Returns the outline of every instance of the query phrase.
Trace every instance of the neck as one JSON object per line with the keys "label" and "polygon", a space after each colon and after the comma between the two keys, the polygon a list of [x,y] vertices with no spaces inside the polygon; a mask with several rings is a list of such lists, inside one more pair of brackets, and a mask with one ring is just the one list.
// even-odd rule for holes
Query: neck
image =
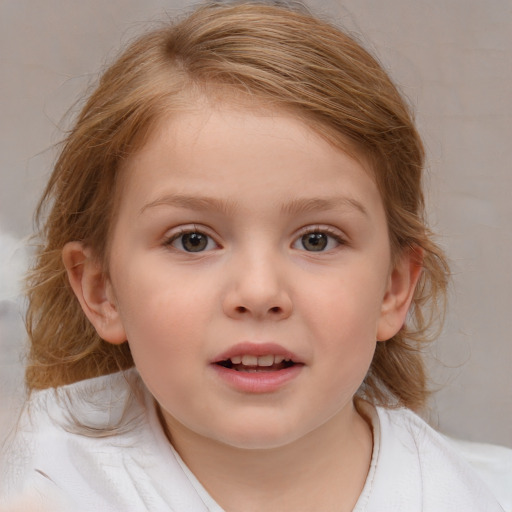
{"label": "neck", "polygon": [[368,423],[357,412],[352,406],[338,414],[314,431],[287,445],[269,449],[242,449],[211,440],[189,431],[166,416],[167,433],[175,448],[187,465],[210,494],[227,512],[243,510],[248,512],[266,510],[284,512],[293,510],[310,511],[326,510],[349,511],[353,509],[363,488],[370,465],[372,450],[372,434]]}

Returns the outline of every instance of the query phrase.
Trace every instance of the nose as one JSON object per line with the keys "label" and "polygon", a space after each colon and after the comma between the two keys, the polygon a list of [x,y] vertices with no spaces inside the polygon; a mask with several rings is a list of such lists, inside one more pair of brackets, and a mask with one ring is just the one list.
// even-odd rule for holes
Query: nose
{"label": "nose", "polygon": [[235,319],[250,318],[259,319],[282,320],[287,318],[291,315],[293,307],[288,282],[284,270],[274,258],[253,255],[249,258],[243,258],[238,262],[232,262],[231,268],[227,271],[229,282],[227,291],[223,300],[223,308],[225,315]]}

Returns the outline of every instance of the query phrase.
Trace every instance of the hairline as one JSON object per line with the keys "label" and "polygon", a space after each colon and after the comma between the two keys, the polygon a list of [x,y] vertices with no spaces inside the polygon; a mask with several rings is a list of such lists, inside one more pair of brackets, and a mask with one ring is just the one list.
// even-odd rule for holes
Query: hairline
{"label": "hairline", "polygon": [[[94,255],[102,262],[105,274],[109,275],[111,248],[113,233],[118,217],[122,195],[123,182],[126,172],[127,162],[140,152],[155,135],[163,123],[180,115],[200,111],[202,101],[206,107],[217,109],[230,108],[240,111],[248,111],[258,115],[285,115],[300,121],[306,130],[311,131],[337,150],[344,152],[359,163],[363,169],[378,187],[381,199],[385,205],[384,193],[379,186],[376,167],[371,161],[375,160],[365,153],[362,144],[352,140],[346,135],[311,113],[302,111],[299,107],[277,98],[271,98],[253,91],[235,85],[205,80],[194,79],[185,71],[184,83],[179,91],[160,105],[161,113],[150,120],[149,127],[142,136],[136,134],[133,139],[131,151],[118,160],[114,181],[113,200],[109,211],[108,226],[104,243],[104,254]],[[226,92],[237,93],[226,98]],[[97,245],[91,240],[93,246]]]}

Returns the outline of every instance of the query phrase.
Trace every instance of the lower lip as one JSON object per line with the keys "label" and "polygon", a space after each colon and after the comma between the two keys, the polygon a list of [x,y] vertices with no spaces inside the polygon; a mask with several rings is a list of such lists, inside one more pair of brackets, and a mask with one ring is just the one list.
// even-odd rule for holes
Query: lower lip
{"label": "lower lip", "polygon": [[257,394],[274,392],[280,389],[287,383],[295,378],[299,375],[303,368],[303,364],[296,364],[288,368],[274,371],[246,372],[229,369],[213,363],[213,367],[219,377],[231,387],[242,392]]}

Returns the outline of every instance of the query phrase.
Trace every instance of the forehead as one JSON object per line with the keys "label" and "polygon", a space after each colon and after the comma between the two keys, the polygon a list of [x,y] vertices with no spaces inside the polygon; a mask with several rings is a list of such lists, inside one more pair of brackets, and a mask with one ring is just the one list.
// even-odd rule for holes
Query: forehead
{"label": "forehead", "polygon": [[260,198],[265,201],[276,200],[278,195],[283,199],[312,198],[319,195],[327,197],[334,188],[348,198],[358,195],[360,203],[364,197],[371,202],[379,199],[372,172],[365,160],[334,146],[303,120],[284,110],[272,111],[266,107],[226,103],[213,105],[209,101],[161,119],[142,148],[128,159],[121,170],[121,200],[128,194],[137,195],[137,201],[150,202],[165,193],[181,193],[186,189],[187,194],[230,196],[233,202],[243,195],[249,196],[266,191]]}

